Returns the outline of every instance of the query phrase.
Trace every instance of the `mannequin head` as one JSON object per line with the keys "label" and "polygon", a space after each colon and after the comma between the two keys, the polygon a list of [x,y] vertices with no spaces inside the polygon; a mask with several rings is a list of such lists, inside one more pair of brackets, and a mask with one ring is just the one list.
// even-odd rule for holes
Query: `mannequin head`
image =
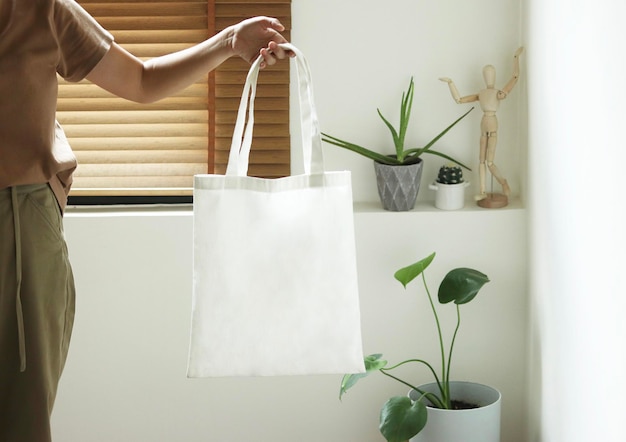
{"label": "mannequin head", "polygon": [[483,69],[483,76],[485,83],[488,88],[491,88],[495,86],[496,76],[496,71],[494,66],[490,65],[486,65]]}

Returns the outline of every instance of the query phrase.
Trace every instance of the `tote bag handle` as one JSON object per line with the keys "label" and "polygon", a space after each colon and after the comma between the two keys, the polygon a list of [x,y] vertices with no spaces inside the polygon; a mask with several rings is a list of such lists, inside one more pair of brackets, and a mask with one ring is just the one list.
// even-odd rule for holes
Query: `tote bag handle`
{"label": "tote bag handle", "polygon": [[[296,55],[294,59],[297,68],[298,90],[300,109],[300,119],[304,168],[305,175],[324,173],[320,127],[314,102],[313,88],[310,69],[308,63],[300,50],[288,42],[278,45],[283,49],[291,51]],[[231,145],[226,175],[241,176],[246,176],[248,171],[249,157],[253,137],[254,117],[254,103],[258,78],[262,56],[259,56],[252,65],[246,78],[239,107]],[[248,109],[248,122],[244,120]]]}

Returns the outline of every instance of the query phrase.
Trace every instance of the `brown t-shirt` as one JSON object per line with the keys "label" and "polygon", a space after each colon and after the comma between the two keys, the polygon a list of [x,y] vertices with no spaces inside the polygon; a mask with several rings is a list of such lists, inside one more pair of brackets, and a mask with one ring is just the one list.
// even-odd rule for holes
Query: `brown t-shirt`
{"label": "brown t-shirt", "polygon": [[80,81],[90,72],[106,53],[114,38],[92,18],[74,0],[0,0],[0,189],[22,184],[50,183],[61,206],[65,206],[72,179],[72,173],[76,166],[76,160],[61,128],[55,121],[58,88],[57,73],[69,81]]}

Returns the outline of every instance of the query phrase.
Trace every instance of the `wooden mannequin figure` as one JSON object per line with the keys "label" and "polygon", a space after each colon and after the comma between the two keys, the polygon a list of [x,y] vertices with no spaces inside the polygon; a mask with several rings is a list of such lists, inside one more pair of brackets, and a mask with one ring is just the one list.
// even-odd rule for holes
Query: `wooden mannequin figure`
{"label": "wooden mannequin figure", "polygon": [[[506,180],[501,174],[494,162],[496,150],[498,125],[496,114],[501,100],[505,99],[517,82],[519,77],[519,56],[525,48],[519,47],[514,55],[513,76],[502,89],[495,88],[496,71],[492,65],[488,65],[483,68],[483,78],[487,87],[476,94],[461,97],[452,79],[444,77],[439,80],[448,83],[451,94],[455,101],[459,104],[478,101],[483,112],[481,123],[479,175],[480,179],[480,192],[475,198],[479,206],[487,208],[499,208],[507,205],[510,192],[510,188]],[[487,168],[502,187],[502,195],[486,191],[486,172]]]}

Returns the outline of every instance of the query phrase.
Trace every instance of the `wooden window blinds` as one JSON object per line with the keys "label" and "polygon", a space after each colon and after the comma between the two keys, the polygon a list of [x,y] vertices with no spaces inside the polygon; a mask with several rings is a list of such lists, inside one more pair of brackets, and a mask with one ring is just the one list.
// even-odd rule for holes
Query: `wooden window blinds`
{"label": "wooden window blinds", "polygon": [[[188,195],[192,193],[193,175],[199,173],[224,173],[239,101],[249,64],[234,56],[216,70],[176,95],[148,105],[138,104],[118,98],[88,82],[70,83],[60,79],[57,118],[65,130],[79,163],[71,196],[159,196]],[[290,40],[291,16],[291,0],[201,0],[79,0],[80,4],[114,35],[115,41],[140,58],[145,59],[184,49],[245,18],[261,15],[278,17],[287,29],[283,34]],[[255,136],[250,159],[249,175],[269,178],[290,175],[289,120],[289,63],[284,61],[264,70],[260,75],[255,106]]]}

